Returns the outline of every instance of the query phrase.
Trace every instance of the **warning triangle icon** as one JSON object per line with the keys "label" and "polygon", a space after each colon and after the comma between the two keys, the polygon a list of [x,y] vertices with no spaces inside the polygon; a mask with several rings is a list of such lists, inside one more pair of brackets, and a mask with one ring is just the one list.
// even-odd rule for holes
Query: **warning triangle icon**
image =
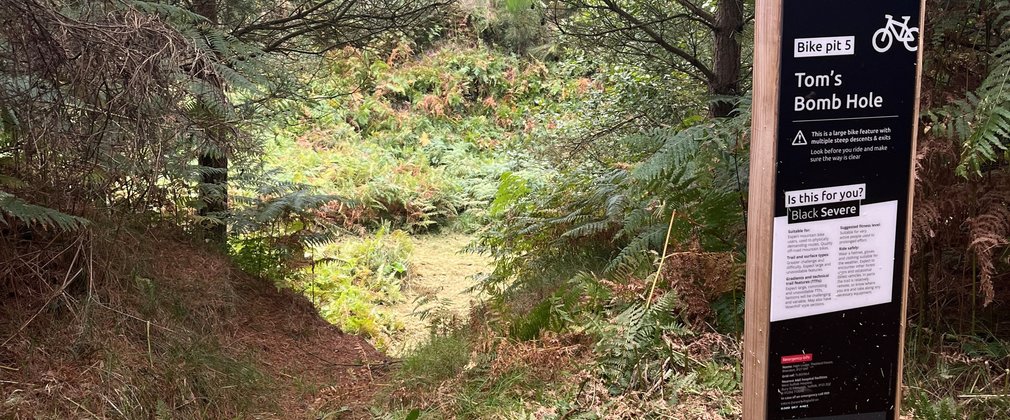
{"label": "warning triangle icon", "polygon": [[808,145],[808,142],[803,131],[799,131],[794,139],[792,143],[793,146],[803,146]]}

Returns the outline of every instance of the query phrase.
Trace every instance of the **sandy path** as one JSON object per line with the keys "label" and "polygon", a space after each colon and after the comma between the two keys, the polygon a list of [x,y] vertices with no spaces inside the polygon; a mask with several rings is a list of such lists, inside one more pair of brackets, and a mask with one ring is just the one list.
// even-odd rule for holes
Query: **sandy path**
{"label": "sandy path", "polygon": [[[467,290],[476,284],[473,277],[490,271],[491,263],[489,258],[479,255],[463,253],[463,250],[474,238],[466,235],[434,235],[413,237],[414,251],[412,257],[413,275],[408,282],[405,292],[406,300],[391,309],[404,321],[404,331],[397,335],[388,350],[391,356],[401,356],[411,348],[424,341],[430,333],[431,322],[439,319],[451,322],[465,322],[476,296]],[[427,312],[427,316],[422,319],[421,312]]]}

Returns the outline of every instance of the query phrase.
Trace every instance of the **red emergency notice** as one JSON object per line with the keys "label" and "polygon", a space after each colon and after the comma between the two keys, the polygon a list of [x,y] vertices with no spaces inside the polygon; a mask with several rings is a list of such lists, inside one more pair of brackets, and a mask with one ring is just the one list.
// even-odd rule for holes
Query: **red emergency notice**
{"label": "red emergency notice", "polygon": [[781,364],[786,365],[802,363],[808,363],[813,361],[813,354],[800,354],[802,355],[781,356]]}

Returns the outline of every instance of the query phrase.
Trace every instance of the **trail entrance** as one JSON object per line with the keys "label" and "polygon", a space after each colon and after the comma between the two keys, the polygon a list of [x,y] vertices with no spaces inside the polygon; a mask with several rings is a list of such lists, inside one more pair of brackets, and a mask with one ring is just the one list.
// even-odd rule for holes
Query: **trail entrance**
{"label": "trail entrance", "polygon": [[429,336],[431,323],[435,319],[451,322],[464,323],[468,318],[471,306],[476,299],[476,295],[468,290],[476,284],[473,277],[489,272],[492,265],[490,259],[484,256],[464,252],[465,247],[475,238],[466,235],[452,234],[450,235],[418,236],[414,237],[414,250],[411,261],[414,274],[408,283],[405,301],[394,306],[393,311],[404,321],[404,331],[398,335],[389,349],[390,356],[398,357],[420,344]]}

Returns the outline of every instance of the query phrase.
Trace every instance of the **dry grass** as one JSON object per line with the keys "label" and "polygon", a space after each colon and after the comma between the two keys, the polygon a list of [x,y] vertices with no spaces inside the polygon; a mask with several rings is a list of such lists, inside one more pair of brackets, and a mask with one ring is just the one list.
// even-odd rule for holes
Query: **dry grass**
{"label": "dry grass", "polygon": [[403,321],[404,330],[397,334],[389,348],[390,355],[403,356],[411,349],[424,342],[430,334],[432,322],[463,326],[477,297],[468,291],[475,284],[472,277],[489,272],[492,262],[485,256],[463,253],[463,249],[470,243],[472,237],[458,234],[415,237],[411,263],[413,274],[404,293],[406,300],[392,307],[392,311]]}
{"label": "dry grass", "polygon": [[[498,336],[489,330],[464,339],[460,334],[435,338],[424,347],[410,355],[404,362],[404,368],[398,375],[397,380],[385,390],[384,404],[391,408],[404,407],[424,409],[437,416],[476,418],[516,418],[538,410],[537,405],[543,401],[560,399],[577,389],[582,369],[592,365],[592,344],[586,336],[575,334],[549,336],[533,341],[516,341]],[[442,366],[449,360],[456,370],[447,372]]]}
{"label": "dry grass", "polygon": [[[9,340],[0,347],[0,418],[248,418],[303,418],[338,412],[354,417],[368,417],[363,401],[369,402],[374,380],[382,378],[386,359],[359,337],[345,335],[321,319],[305,299],[238,271],[226,258],[212,250],[177,239],[176,235],[150,232],[143,235],[122,234],[97,240],[92,233],[84,242],[70,240],[88,259],[53,261],[52,272],[76,272],[78,267],[93,267],[94,276],[83,276],[67,286],[35,279],[35,288],[6,289],[0,304],[0,339]],[[22,243],[23,259],[40,252]],[[73,247],[55,247],[73,252]]]}
{"label": "dry grass", "polygon": [[568,373],[578,366],[586,366],[592,364],[592,342],[589,336],[577,334],[556,335],[548,334],[541,339],[533,341],[518,341],[503,339],[488,340],[483,343],[483,347],[475,350],[486,354],[494,354],[496,358],[490,363],[489,377],[496,379],[503,377],[509,372],[520,371],[528,372],[538,380],[546,382],[564,382]]}
{"label": "dry grass", "polygon": [[701,323],[712,316],[711,303],[716,301],[720,296],[733,291],[742,289],[741,265],[735,261],[733,253],[678,252],[667,255],[662,277],[683,303],[686,317],[695,324]]}

